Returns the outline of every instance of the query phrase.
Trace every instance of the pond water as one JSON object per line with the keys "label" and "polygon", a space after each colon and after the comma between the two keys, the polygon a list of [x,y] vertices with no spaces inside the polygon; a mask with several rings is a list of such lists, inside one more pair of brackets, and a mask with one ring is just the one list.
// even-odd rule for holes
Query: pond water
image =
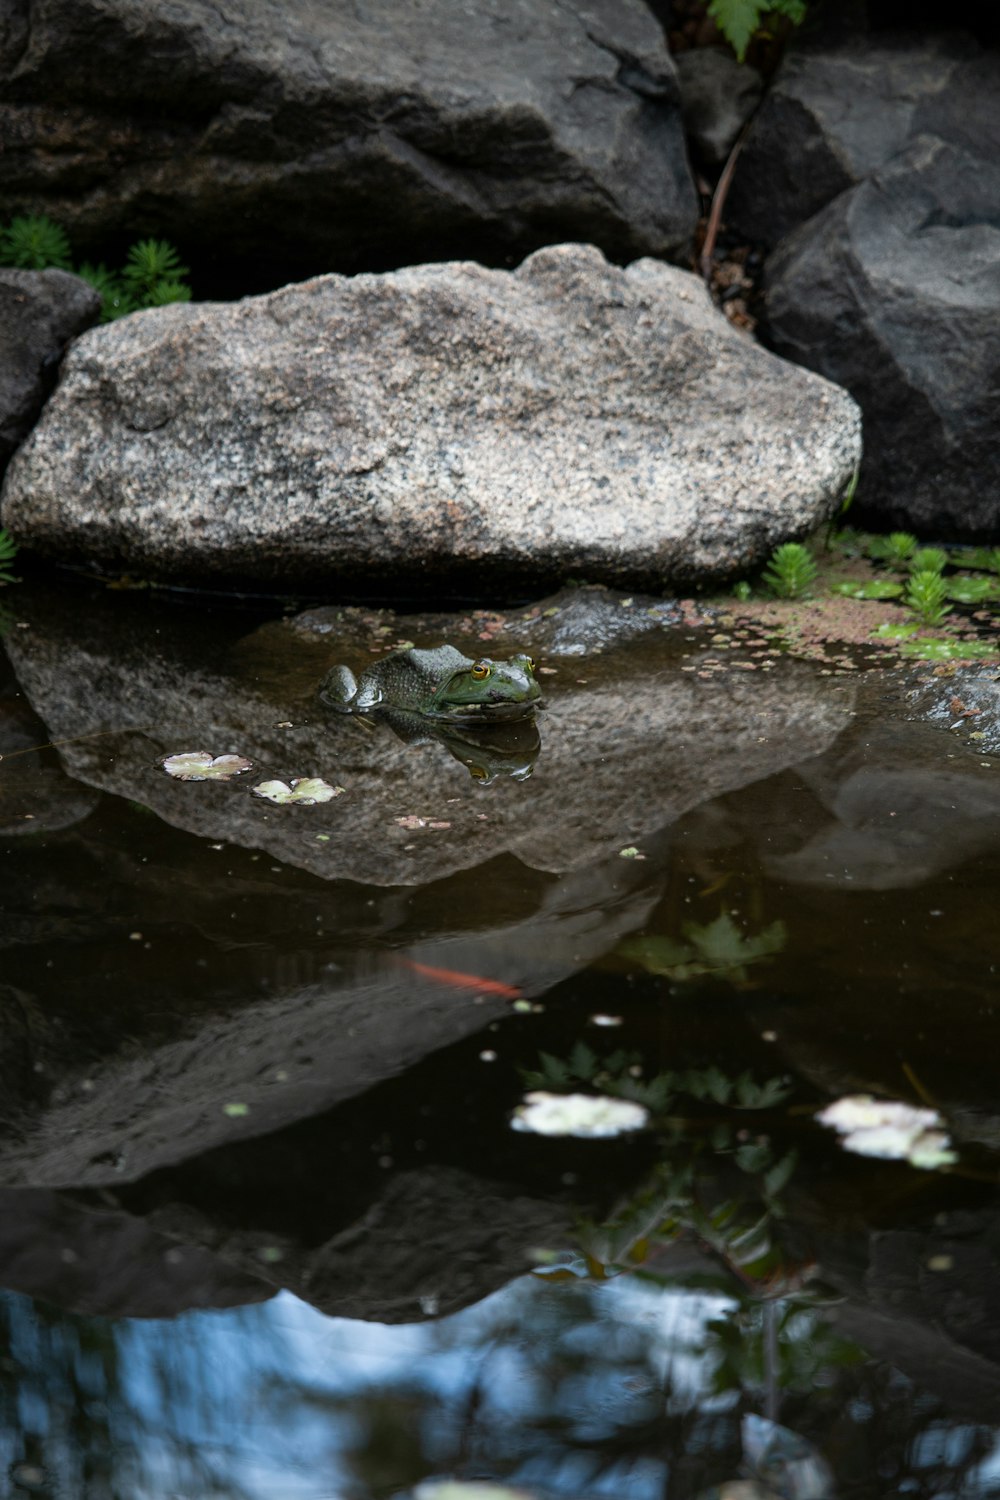
{"label": "pond water", "polygon": [[[44,579],[4,592],[0,693],[0,1493],[61,1497],[446,1498],[431,1482],[455,1477],[570,1499],[1000,1496],[1000,1116],[995,1042],[1000,943],[1000,761],[994,723],[949,668],[886,668],[864,652],[816,657],[695,608],[578,589],[525,608],[406,618],[379,611],[210,602]],[[323,711],[315,691],[328,665],[447,638],[471,653],[531,651],[548,701],[534,730],[442,738]],[[848,1152],[815,1115],[838,1097],[863,1093],[924,1108],[945,1137],[936,1168]],[[537,1090],[630,1098],[648,1109],[648,1128],[610,1139],[550,1138],[511,1128],[512,1111]],[[230,781],[179,783],[162,770],[164,756],[194,750],[246,756],[253,769]],[[324,805],[275,807],[250,791],[263,779],[320,776],[342,791]]]}

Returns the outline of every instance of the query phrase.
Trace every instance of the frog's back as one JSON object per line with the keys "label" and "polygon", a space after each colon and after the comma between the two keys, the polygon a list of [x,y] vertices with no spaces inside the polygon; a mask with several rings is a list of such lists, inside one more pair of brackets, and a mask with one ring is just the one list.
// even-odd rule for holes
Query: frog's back
{"label": "frog's back", "polygon": [[466,658],[455,647],[444,645],[434,648],[410,648],[393,654],[376,663],[361,677],[362,694],[366,687],[377,688],[382,701],[402,709],[419,709],[432,700],[439,686],[455,672],[467,664]]}

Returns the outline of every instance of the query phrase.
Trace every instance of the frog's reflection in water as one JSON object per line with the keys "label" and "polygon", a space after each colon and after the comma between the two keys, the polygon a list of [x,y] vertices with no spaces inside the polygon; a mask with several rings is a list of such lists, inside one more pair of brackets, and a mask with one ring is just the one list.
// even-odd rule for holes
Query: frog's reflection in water
{"label": "frog's reflection in water", "polygon": [[429,719],[420,714],[386,708],[360,722],[371,724],[385,722],[406,744],[439,743],[468,770],[471,777],[482,786],[488,786],[502,777],[524,782],[532,775],[541,747],[539,730],[533,715],[516,719],[496,719],[490,722],[456,723]]}

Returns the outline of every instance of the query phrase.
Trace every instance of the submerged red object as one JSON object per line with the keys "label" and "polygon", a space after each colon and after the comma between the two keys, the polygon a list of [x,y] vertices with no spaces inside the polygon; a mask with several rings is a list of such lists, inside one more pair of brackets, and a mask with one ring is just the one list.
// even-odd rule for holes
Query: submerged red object
{"label": "submerged red object", "polygon": [[472,990],[482,994],[498,995],[512,999],[518,999],[524,997],[521,988],[499,980],[464,972],[424,964],[400,954],[397,961],[424,977],[452,987]]}

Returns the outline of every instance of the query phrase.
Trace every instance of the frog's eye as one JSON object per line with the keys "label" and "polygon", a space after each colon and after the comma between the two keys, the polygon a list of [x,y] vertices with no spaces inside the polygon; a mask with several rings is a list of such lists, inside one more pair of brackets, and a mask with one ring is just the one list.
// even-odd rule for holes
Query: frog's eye
{"label": "frog's eye", "polygon": [[527,671],[533,673],[536,668],[535,660],[528,655],[525,659],[525,664]]}
{"label": "frog's eye", "polygon": [[479,661],[474,664],[470,670],[470,674],[473,679],[477,681],[482,681],[488,678],[491,674],[492,670],[492,666],[488,663],[484,661]]}

